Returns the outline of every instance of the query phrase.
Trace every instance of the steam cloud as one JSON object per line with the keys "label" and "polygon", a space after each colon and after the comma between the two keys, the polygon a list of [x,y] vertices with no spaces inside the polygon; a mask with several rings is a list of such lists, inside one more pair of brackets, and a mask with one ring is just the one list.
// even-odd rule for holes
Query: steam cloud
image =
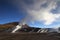
{"label": "steam cloud", "polygon": [[12,33],[16,32],[17,30],[22,28],[22,24],[23,26],[26,22],[26,24],[29,22],[33,22],[37,21],[41,22],[45,25],[49,25],[56,21],[59,21],[56,19],[59,19],[60,21],[59,17],[60,19],[60,13],[55,14],[51,12],[52,9],[56,9],[57,5],[57,1],[59,0],[55,1],[57,0],[14,0],[14,3],[16,3],[15,6],[17,3],[17,7],[18,5],[20,10],[20,8],[24,11],[22,12],[27,12],[24,14],[27,14],[25,18],[24,16],[24,20],[23,18],[22,21],[20,21],[19,25],[16,26],[16,29],[13,30]]}
{"label": "steam cloud", "polygon": [[[24,10],[27,14],[25,18],[24,19],[26,22],[25,23],[28,21],[32,22],[39,21],[39,22],[42,21],[44,25],[49,25],[56,21],[57,21],[58,18],[60,18],[60,14],[59,13],[55,14],[54,15],[51,11],[52,9],[56,9],[57,5],[57,1],[55,0],[27,0],[23,1],[25,0],[20,0],[18,5],[22,6],[23,12]],[[18,1],[17,0],[17,2],[18,2]]]}

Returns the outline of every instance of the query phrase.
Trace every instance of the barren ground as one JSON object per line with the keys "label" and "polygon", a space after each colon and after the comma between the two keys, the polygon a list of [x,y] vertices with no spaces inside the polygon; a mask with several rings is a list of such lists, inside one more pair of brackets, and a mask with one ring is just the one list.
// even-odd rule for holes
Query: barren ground
{"label": "barren ground", "polygon": [[58,33],[24,33],[20,32],[22,33],[12,33],[14,34],[10,33],[0,33],[0,40],[60,40],[60,34]]}

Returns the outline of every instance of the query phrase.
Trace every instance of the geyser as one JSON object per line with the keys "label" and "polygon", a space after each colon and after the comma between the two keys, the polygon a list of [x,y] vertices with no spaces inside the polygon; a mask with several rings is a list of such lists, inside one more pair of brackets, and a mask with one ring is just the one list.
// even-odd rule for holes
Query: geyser
{"label": "geyser", "polygon": [[[35,22],[36,21],[43,22],[43,25],[47,25],[45,26],[50,25],[52,24],[52,23],[56,21],[57,22],[59,21],[56,19],[59,19],[60,21],[59,17],[60,19],[60,14],[58,13],[55,14],[51,12],[52,9],[56,9],[58,7],[57,2],[59,1],[53,0],[13,0],[15,1],[15,5],[16,3],[19,7],[19,11],[21,7],[22,11],[23,9],[23,12],[27,12],[24,14],[27,14],[25,18],[24,16],[24,22],[27,22],[25,23],[30,22]],[[23,24],[20,23],[19,25],[17,25],[15,31],[12,32],[14,32],[20,28],[23,28],[22,27]],[[20,25],[20,27],[19,26]]]}
{"label": "geyser", "polygon": [[22,26],[18,25],[16,27],[12,32],[13,33],[15,33],[17,30],[22,28]]}
{"label": "geyser", "polygon": [[22,28],[23,28],[25,27],[21,27],[26,24],[27,21],[26,18],[23,18],[16,27],[11,33],[14,33],[18,30]]}

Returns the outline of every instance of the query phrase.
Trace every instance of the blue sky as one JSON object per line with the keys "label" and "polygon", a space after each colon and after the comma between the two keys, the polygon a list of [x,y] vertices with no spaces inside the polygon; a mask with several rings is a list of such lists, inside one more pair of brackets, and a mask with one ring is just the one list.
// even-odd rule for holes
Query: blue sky
{"label": "blue sky", "polygon": [[[42,18],[39,19],[40,16],[43,17],[43,16],[41,16],[40,14],[38,15],[39,17],[37,17],[37,15],[34,14],[34,13],[37,13],[38,14],[37,12],[39,12],[40,13],[40,9],[39,8],[41,7],[41,10],[44,10],[45,11],[45,9],[49,9],[46,7],[49,6],[49,3],[47,2],[52,1],[52,0],[49,0],[41,5],[40,5],[42,2],[41,3],[39,2],[38,1],[34,2],[34,0],[24,0],[22,1],[22,0],[0,0],[0,24],[5,24],[5,23],[14,22],[18,21],[19,22],[20,20],[23,19],[25,16],[27,16],[27,18],[30,18],[31,15],[33,15],[33,16],[31,20],[33,20],[33,22],[29,20],[28,20],[29,22],[27,22],[28,25],[32,26],[32,27],[41,27],[44,28],[44,27],[51,28],[51,27],[57,27],[60,26],[60,21],[59,21],[60,20],[60,17],[56,19],[56,20],[58,20],[58,21],[55,21],[51,24],[50,25],[43,25],[48,23],[48,20],[46,19],[47,22],[43,23],[43,22],[45,19],[42,19]],[[58,0],[56,2],[57,7],[55,9],[52,8],[50,11],[52,13],[53,16],[54,14],[60,14],[60,1]],[[26,12],[27,10],[32,10],[35,11],[35,12],[32,14],[32,11],[29,12]],[[40,4],[39,5],[36,5],[34,3]],[[29,14],[30,13],[31,15],[29,15],[27,16],[27,14]],[[42,15],[45,13],[42,13],[42,11],[41,11]],[[53,2],[55,2],[55,0],[53,0]],[[22,4],[24,2],[25,4]],[[36,10],[39,10],[39,11],[36,11]],[[46,16],[46,17],[49,17],[49,16]],[[46,12],[49,13],[49,12],[47,12],[48,10]],[[43,20],[42,22],[41,19]],[[44,0],[42,0],[43,2]],[[37,21],[36,19],[38,19]],[[40,5],[40,7],[39,6]],[[44,17],[45,18],[45,16]],[[36,7],[35,7],[36,6]],[[51,6],[52,7],[52,6]],[[31,13],[30,12],[31,12]],[[49,14],[48,14],[49,15]],[[50,15],[51,16],[51,15]],[[58,16],[58,15],[57,15]],[[59,15],[60,16],[60,15]],[[36,16],[36,17],[35,16]],[[53,17],[54,18],[54,17]],[[54,19],[55,20],[55,19]],[[35,21],[36,20],[36,21]],[[40,21],[39,21],[40,20]]]}
{"label": "blue sky", "polygon": [[23,17],[24,16],[22,11],[21,10],[19,14],[19,12],[18,7],[13,5],[6,0],[0,0],[0,24],[8,23],[11,22],[20,21],[21,17],[22,19]]}

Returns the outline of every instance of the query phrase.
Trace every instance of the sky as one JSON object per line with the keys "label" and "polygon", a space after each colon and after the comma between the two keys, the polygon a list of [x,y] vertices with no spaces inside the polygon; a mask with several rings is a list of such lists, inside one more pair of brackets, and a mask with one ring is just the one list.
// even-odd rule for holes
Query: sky
{"label": "sky", "polygon": [[24,16],[22,11],[21,10],[19,14],[19,12],[18,7],[12,4],[11,5],[11,1],[5,0],[0,0],[0,24],[3,24],[11,22],[20,21],[21,18],[22,20],[23,16]]}
{"label": "sky", "polygon": [[[54,28],[60,27],[60,0],[0,0],[0,24],[3,24],[11,22],[16,22],[17,21],[21,23],[25,23],[32,27],[46,28],[51,28],[56,27]],[[21,22],[21,20],[22,20],[22,21]]]}

